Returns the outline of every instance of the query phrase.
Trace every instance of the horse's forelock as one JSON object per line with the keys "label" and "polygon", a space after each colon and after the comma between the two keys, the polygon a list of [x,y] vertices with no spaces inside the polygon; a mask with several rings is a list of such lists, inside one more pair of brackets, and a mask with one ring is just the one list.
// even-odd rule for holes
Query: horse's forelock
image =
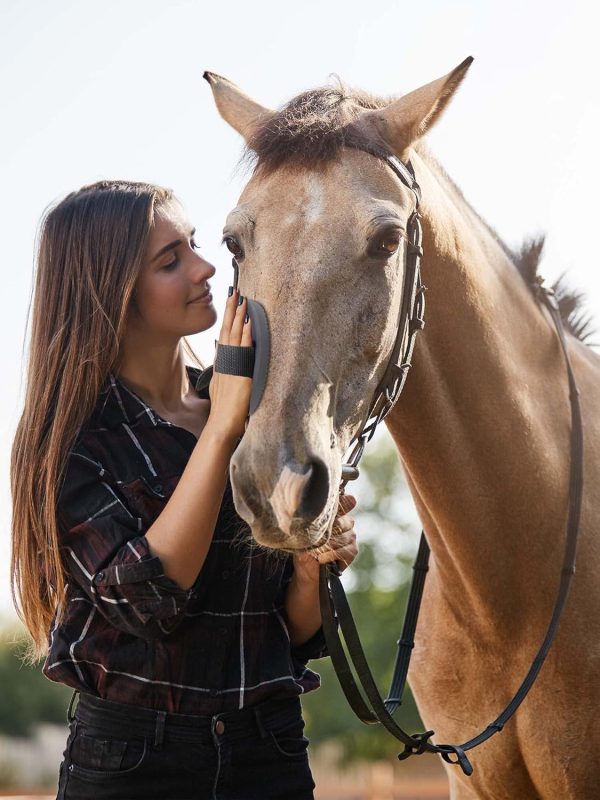
{"label": "horse's forelock", "polygon": [[359,146],[373,144],[372,136],[354,124],[362,112],[382,107],[389,101],[358,90],[346,88],[340,81],[337,86],[328,86],[304,92],[293,98],[279,111],[270,116],[257,128],[247,142],[244,158],[265,172],[271,172],[285,163],[312,166],[333,160],[344,145]]}

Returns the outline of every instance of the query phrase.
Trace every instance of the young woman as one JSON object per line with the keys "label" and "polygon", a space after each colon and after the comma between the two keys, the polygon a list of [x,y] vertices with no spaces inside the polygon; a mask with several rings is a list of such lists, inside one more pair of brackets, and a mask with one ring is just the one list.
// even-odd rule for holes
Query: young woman
{"label": "young woman", "polygon": [[[13,589],[45,676],[75,689],[69,712],[70,730],[59,775],[58,798],[144,800],[311,798],[313,787],[298,695],[319,687],[319,676],[305,665],[309,659],[325,655],[318,604],[318,560],[349,564],[357,553],[349,495],[338,514],[330,549],[316,560],[310,552],[286,556],[253,547],[249,529],[235,512],[228,476],[229,461],[246,427],[252,379],[215,372],[207,390],[195,390],[202,368],[184,337],[212,327],[216,321],[209,281],[216,271],[197,251],[192,228],[172,191],[144,183],[101,181],[68,195],[44,216],[39,245],[25,404],[13,445],[11,467],[13,506]],[[245,300],[230,289],[218,342],[236,346],[253,345]],[[184,349],[199,366],[184,364]]]}

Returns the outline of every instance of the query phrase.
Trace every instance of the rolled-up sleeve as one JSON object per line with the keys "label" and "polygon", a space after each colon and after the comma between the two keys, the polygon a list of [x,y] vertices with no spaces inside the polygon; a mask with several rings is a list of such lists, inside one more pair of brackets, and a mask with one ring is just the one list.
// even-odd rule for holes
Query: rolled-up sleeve
{"label": "rolled-up sleeve", "polygon": [[142,520],[130,510],[101,464],[89,454],[77,450],[70,453],[57,507],[61,552],[65,569],[108,621],[121,630],[145,638],[155,638],[171,633],[182,620],[194,587],[185,590],[165,574],[161,560],[151,553]]}
{"label": "rolled-up sleeve", "polygon": [[310,660],[325,657],[329,655],[322,625],[313,636],[305,642],[297,646],[291,646],[291,654],[294,659],[304,664]]}

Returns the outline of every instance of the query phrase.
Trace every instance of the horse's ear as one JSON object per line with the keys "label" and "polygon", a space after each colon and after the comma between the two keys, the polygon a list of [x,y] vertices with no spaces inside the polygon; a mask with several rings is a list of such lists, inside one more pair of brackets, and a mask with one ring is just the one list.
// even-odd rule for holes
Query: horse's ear
{"label": "horse's ear", "polygon": [[391,146],[397,155],[402,155],[405,150],[425,134],[436,123],[460,84],[474,58],[469,57],[448,74],[401,97],[385,107],[364,113],[362,120],[363,124],[375,127],[379,136]]}
{"label": "horse's ear", "polygon": [[247,140],[249,139],[257,122],[264,120],[265,116],[274,113],[269,109],[260,105],[245,94],[234,83],[219,75],[206,71],[203,76],[210,86],[219,112],[224,120]]}

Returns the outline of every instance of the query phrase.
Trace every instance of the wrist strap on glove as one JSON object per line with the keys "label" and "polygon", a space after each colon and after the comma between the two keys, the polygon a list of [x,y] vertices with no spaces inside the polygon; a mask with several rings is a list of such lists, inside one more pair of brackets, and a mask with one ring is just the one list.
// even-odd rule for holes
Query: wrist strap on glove
{"label": "wrist strap on glove", "polygon": [[253,377],[255,355],[255,348],[251,346],[244,346],[228,345],[219,343],[214,364],[214,372],[247,377]]}

